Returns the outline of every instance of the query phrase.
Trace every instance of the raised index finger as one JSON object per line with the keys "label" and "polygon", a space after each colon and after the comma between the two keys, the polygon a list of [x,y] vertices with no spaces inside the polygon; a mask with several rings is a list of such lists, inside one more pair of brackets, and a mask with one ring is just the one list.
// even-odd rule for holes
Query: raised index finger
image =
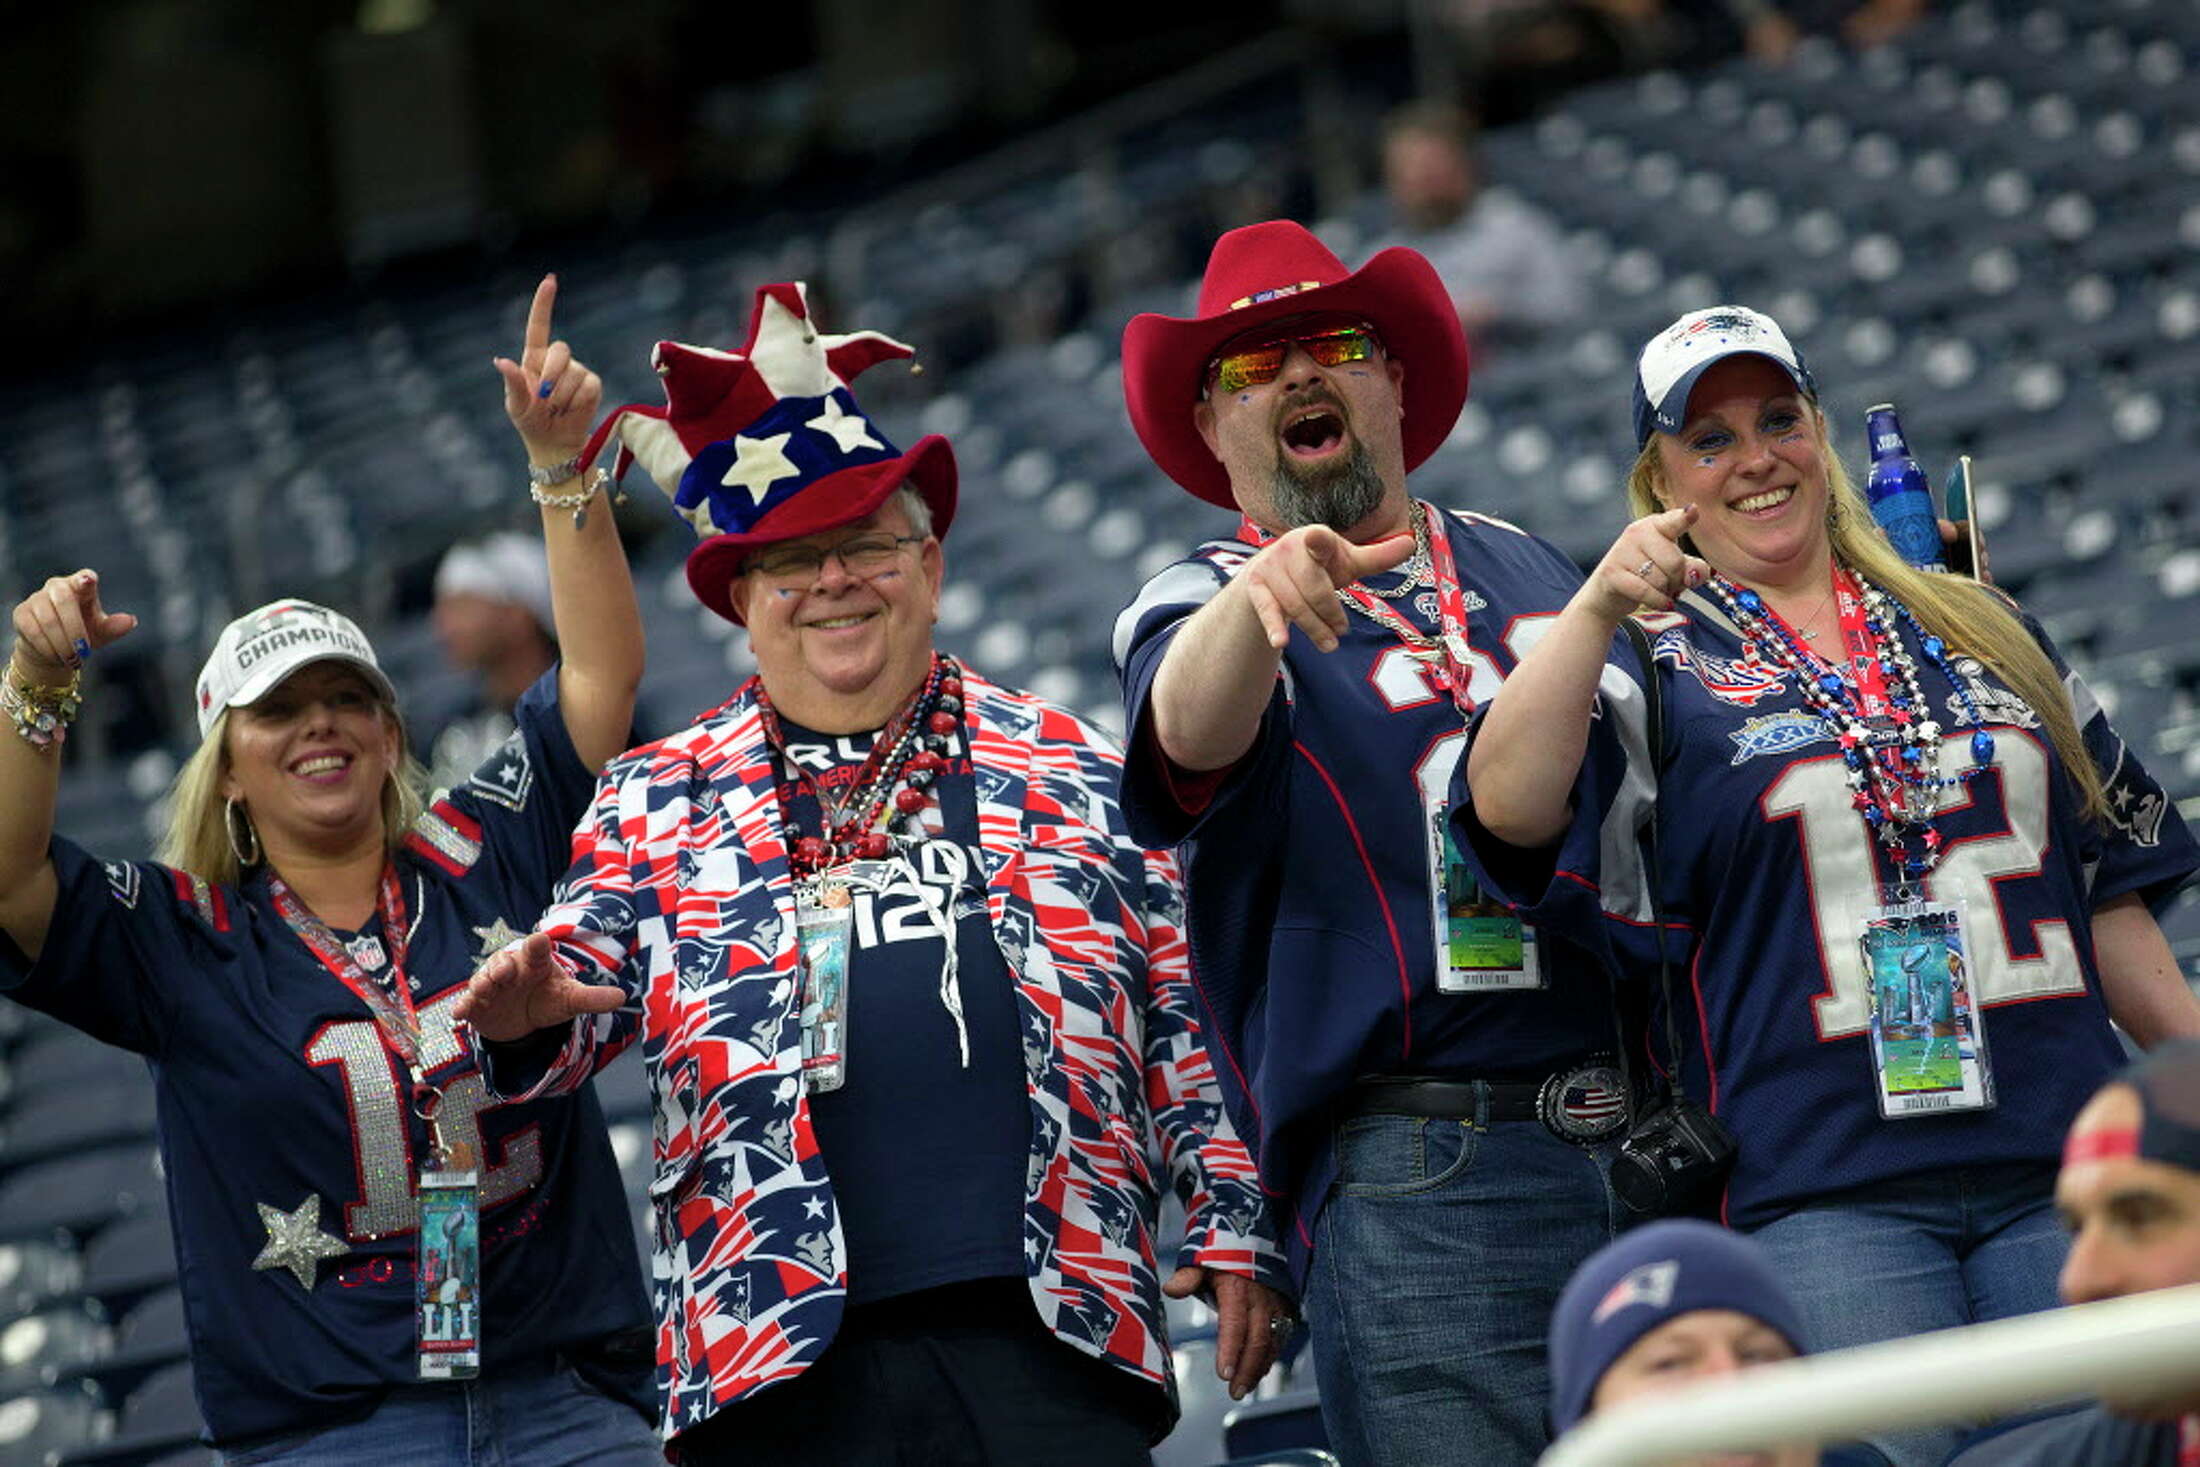
{"label": "raised index finger", "polygon": [[525,332],[522,365],[529,374],[539,374],[551,337],[552,314],[557,290],[557,280],[555,274],[547,274],[539,284],[531,302]]}

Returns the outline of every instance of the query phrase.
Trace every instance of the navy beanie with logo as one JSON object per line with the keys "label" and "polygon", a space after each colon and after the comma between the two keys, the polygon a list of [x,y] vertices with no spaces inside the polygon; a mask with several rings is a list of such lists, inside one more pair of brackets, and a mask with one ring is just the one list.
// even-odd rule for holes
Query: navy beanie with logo
{"label": "navy beanie with logo", "polygon": [[1760,1321],[1784,1336],[1800,1355],[1809,1349],[1798,1311],[1761,1249],[1747,1238],[1704,1222],[1676,1218],[1650,1223],[1625,1234],[1583,1263],[1568,1282],[1553,1312],[1549,1340],[1552,1428],[1566,1432],[1586,1414],[1598,1382],[1618,1357],[1651,1330],[1679,1316],[1699,1310],[1732,1310]]}

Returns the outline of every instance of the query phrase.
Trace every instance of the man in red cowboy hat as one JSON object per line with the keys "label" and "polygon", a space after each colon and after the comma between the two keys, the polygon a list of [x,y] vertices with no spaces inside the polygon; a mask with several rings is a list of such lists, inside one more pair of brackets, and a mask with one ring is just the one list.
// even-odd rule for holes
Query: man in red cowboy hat
{"label": "man in red cowboy hat", "polygon": [[[846,379],[909,348],[874,334],[819,334],[799,285],[766,286],[741,353],[658,346],[667,406],[623,408],[596,435],[645,465],[703,536],[686,569],[702,603],[747,629],[760,672],[692,728],[613,762],[580,829],[563,899],[476,975],[468,1011],[499,1094],[569,1091],[639,1035],[655,1095],[655,1269],[664,1429],[684,1463],[833,1463],[897,1461],[897,1442],[927,1442],[926,1459],[988,1467],[1140,1465],[1175,1413],[1161,1295],[1209,1292],[1223,1317],[1218,1357],[1242,1391],[1271,1363],[1284,1273],[1248,1153],[1229,1128],[1193,1012],[1174,863],[1137,847],[1118,814],[1119,749],[1076,715],[968,671],[931,646],[957,478],[949,444],[933,435],[902,454],[858,408]],[[1186,1240],[1165,1274],[1155,1244],[1160,1174],[1188,1204]]]}
{"label": "man in red cowboy hat", "polygon": [[1194,495],[1239,512],[1240,525],[1157,575],[1118,621],[1115,640],[1132,733],[1124,802],[1134,833],[1152,847],[1184,846],[1193,964],[1230,1113],[1255,1147],[1306,1305],[1331,1446],[1350,1464],[1531,1463],[1545,1443],[1543,1325],[1571,1269],[1611,1238],[1617,1213],[1605,1164],[1629,1113],[1608,987],[1593,968],[1477,892],[1446,831],[1466,721],[1580,579],[1562,553],[1498,520],[1436,510],[1409,497],[1405,479],[1449,434],[1467,393],[1467,348],[1444,286],[1423,256],[1394,247],[1352,273],[1300,225],[1276,220],[1225,233],[1213,251],[1194,318],[1136,317],[1124,332],[1124,386],[1132,423],[1159,466]]}

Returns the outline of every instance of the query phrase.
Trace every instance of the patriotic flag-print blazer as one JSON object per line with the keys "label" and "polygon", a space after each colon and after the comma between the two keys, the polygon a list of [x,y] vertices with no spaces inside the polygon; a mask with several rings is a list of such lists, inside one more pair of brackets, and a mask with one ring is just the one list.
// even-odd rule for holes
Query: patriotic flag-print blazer
{"label": "patriotic flag-print blazer", "polygon": [[[539,1082],[485,1054],[491,1085],[528,1097],[574,1089],[639,1033],[656,1108],[653,1283],[665,1435],[688,1429],[719,1407],[808,1368],[836,1332],[846,1291],[843,1238],[800,1082],[795,901],[767,743],[751,683],[694,727],[613,761],[575,838],[575,863],[539,925],[578,977],[624,988],[630,1001],[615,1014],[581,1018]],[[1226,1120],[1195,1016],[1174,860],[1132,842],[1118,804],[1122,752],[1103,732],[1042,699],[965,675],[966,728],[976,774],[980,843],[994,933],[1017,984],[1031,1130],[1024,1230],[1030,1289],[1040,1317],[1063,1341],[1170,1389],[1155,1240],[1160,1184],[1150,1139],[1187,1213],[1186,1237],[1171,1265],[1199,1264],[1289,1289],[1250,1156]]]}

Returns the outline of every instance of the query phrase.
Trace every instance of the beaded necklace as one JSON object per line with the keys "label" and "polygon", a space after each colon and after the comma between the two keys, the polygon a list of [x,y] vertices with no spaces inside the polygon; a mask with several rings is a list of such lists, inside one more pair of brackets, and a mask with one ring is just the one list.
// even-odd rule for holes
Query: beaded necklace
{"label": "beaded necklace", "polygon": [[[1954,672],[1941,639],[1926,632],[1906,606],[1836,564],[1832,576],[1850,663],[1843,667],[1816,655],[1757,592],[1716,575],[1707,585],[1743,633],[1743,663],[1768,663],[1793,673],[1803,700],[1833,732],[1841,751],[1854,804],[1907,881],[1919,880],[1937,864],[1944,843],[1936,824],[1943,790],[1961,785],[1992,764],[1995,739],[1985,728],[1967,683]],[[1939,772],[1942,728],[1930,715],[1915,661],[1896,629],[1906,627],[1954,691],[1961,726],[1971,729],[1972,766],[1951,777]]]}
{"label": "beaded necklace", "polygon": [[[827,796],[808,770],[795,768],[795,785],[816,800],[824,832],[797,836],[789,842],[790,863],[797,879],[807,879],[851,859],[876,860],[922,840],[921,816],[932,800],[931,788],[945,767],[962,708],[963,685],[958,666],[946,655],[935,653],[926,679],[880,731],[844,798],[836,801]],[[784,756],[786,742],[779,716],[759,682],[757,699],[766,734],[774,750]],[[782,786],[782,821],[791,836],[793,823]],[[898,834],[883,828],[898,819],[903,827]]]}

